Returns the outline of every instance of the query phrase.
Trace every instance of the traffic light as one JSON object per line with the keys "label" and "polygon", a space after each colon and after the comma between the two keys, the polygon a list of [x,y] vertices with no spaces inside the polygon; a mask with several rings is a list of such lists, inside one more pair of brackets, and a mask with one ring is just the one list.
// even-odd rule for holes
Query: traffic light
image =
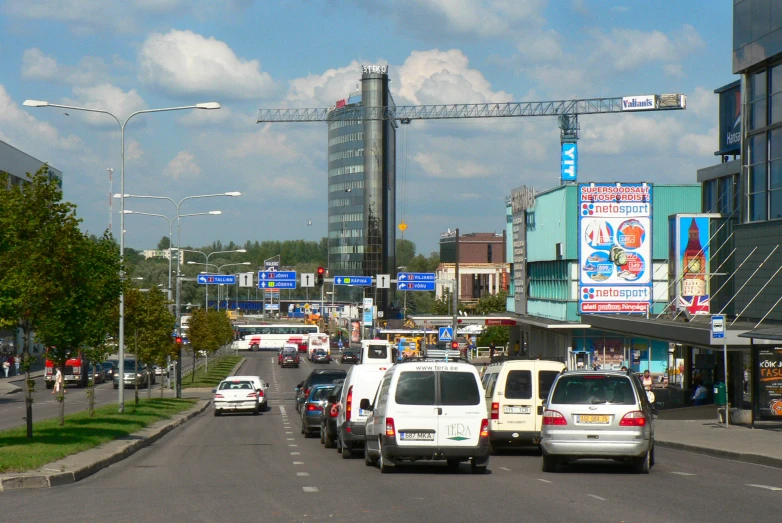
{"label": "traffic light", "polygon": [[318,286],[323,286],[324,282],[324,278],[325,270],[323,267],[318,267],[317,272],[316,278],[316,282]]}
{"label": "traffic light", "polygon": [[177,345],[181,345],[183,340],[181,336],[177,336],[175,339],[175,341]]}
{"label": "traffic light", "polygon": [[459,348],[459,345],[457,341],[452,341],[451,344],[451,349],[456,350],[460,349]]}

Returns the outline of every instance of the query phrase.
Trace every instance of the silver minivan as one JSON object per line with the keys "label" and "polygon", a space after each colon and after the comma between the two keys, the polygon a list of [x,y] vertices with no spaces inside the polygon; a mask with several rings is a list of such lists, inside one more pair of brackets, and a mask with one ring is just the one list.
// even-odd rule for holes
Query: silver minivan
{"label": "silver minivan", "polygon": [[566,371],[557,377],[549,394],[543,416],[541,443],[543,458],[542,468],[544,472],[555,472],[558,465],[579,459],[614,459],[630,463],[638,473],[647,473],[654,464],[654,424],[653,409],[636,374],[619,371],[579,371]]}

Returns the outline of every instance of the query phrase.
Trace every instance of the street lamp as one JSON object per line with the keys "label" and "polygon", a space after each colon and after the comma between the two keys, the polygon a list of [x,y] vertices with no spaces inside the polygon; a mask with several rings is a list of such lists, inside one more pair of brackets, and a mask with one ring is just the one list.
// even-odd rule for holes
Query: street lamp
{"label": "street lamp", "polygon": [[[249,262],[240,262],[237,263],[224,264],[218,267],[218,273],[219,275],[224,267],[244,265],[245,267],[252,264]],[[218,287],[218,296],[217,309],[219,312],[220,302],[220,297],[219,293],[220,291],[220,287]],[[238,281],[237,282],[237,304],[238,302]],[[228,310],[228,300],[226,306],[226,310]],[[238,279],[238,275],[237,278]]]}
{"label": "street lamp", "polygon": [[[241,249],[221,251],[214,251],[207,254],[202,251],[183,249],[180,250],[183,252],[188,252],[199,253],[205,256],[206,263],[202,264],[207,266],[211,265],[217,268],[217,265],[213,264],[209,264],[208,260],[210,256],[214,254],[233,253],[247,253],[246,249]],[[206,284],[205,293],[205,309],[208,308],[208,284]],[[199,264],[201,263],[195,262],[188,262],[188,264]]]}
{"label": "street lamp", "polygon": [[[137,195],[123,193],[115,195],[115,198],[119,198],[124,202],[124,198],[150,199],[167,200],[175,205],[177,218],[181,217],[180,210],[182,203],[188,200],[212,197],[237,197],[242,195],[237,191],[230,192],[188,196],[177,202],[171,198],[163,196]],[[177,248],[173,248],[169,245],[170,250],[176,249],[178,254],[176,289],[176,318],[177,336],[181,336],[181,314],[180,305],[181,283],[180,279],[181,253],[181,220],[177,219],[178,233]],[[181,399],[181,348],[178,352],[178,362],[176,374],[176,397]],[[222,211],[209,211],[208,214],[217,215],[222,214]]]}
{"label": "street lamp", "polygon": [[[124,262],[124,212],[125,155],[124,138],[126,125],[133,117],[140,114],[173,111],[191,109],[202,109],[207,110],[220,109],[220,104],[216,102],[199,103],[195,105],[175,107],[142,110],[134,112],[122,121],[111,112],[106,110],[50,103],[49,101],[32,100],[28,99],[22,103],[27,107],[52,107],[105,114],[112,117],[119,124],[121,137],[121,178],[120,183],[122,196],[120,200],[120,232],[120,258]],[[119,375],[124,377],[124,293],[121,292],[119,302],[118,368]],[[118,413],[124,413],[124,380],[120,378],[118,390]]]}

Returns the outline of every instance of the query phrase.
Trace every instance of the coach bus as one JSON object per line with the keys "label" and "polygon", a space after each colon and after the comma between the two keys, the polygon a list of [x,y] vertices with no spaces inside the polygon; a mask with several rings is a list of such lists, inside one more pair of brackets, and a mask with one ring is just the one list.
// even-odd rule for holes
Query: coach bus
{"label": "coach bus", "polygon": [[253,325],[235,325],[234,327],[237,334],[237,339],[234,343],[234,349],[239,350],[278,350],[287,342],[293,338],[297,342],[302,339],[307,340],[309,334],[320,332],[318,325],[291,324],[269,325]]}

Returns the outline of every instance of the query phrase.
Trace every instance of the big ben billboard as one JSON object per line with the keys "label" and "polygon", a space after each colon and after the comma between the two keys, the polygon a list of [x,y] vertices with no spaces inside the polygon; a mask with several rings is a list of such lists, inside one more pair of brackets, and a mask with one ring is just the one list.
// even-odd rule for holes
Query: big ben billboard
{"label": "big ben billboard", "polygon": [[673,308],[677,312],[686,311],[691,315],[710,315],[710,292],[711,228],[712,218],[720,215],[708,214],[677,214],[669,217],[669,286]]}

